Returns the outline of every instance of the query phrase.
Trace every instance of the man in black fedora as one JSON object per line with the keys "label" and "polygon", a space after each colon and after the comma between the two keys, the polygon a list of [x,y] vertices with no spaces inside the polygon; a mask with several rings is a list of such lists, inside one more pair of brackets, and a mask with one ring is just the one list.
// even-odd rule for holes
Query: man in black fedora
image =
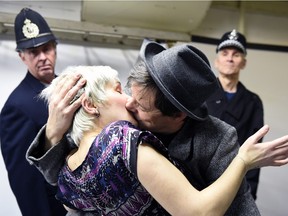
{"label": "man in black fedora", "polygon": [[[140,52],[140,57],[129,75],[127,84],[131,92],[131,98],[127,101],[126,108],[132,112],[141,129],[148,129],[158,136],[168,148],[170,154],[184,167],[186,176],[194,187],[201,190],[207,187],[221,175],[238,152],[239,146],[235,129],[219,119],[209,116],[205,101],[211,94],[219,88],[218,82],[210,67],[208,60],[201,51],[190,45],[181,45],[166,49],[156,42],[146,42]],[[69,127],[74,112],[78,109],[80,100],[76,100],[72,105],[68,102],[83,84],[78,82],[62,99],[58,97],[59,103],[55,101],[50,113],[48,124],[43,127],[27,152],[27,159],[39,169],[50,183],[57,183],[57,174],[68,152],[67,149],[71,143],[64,135]],[[260,215],[254,200],[248,190],[247,182],[243,181],[237,196],[225,215]],[[37,155],[39,151],[46,154]],[[53,164],[48,162],[53,158]],[[59,119],[57,115],[64,117]]]}
{"label": "man in black fedora", "polygon": [[26,75],[19,85],[13,90],[1,111],[0,118],[0,128],[1,150],[8,175],[10,186],[15,196],[22,215],[25,216],[62,216],[66,214],[66,211],[61,204],[55,198],[56,188],[47,183],[41,174],[32,166],[26,161],[25,156],[28,147],[39,130],[47,121],[48,115],[48,109],[45,103],[37,98],[42,89],[52,81],[55,76],[54,69],[56,61],[56,38],[50,29],[44,18],[38,13],[28,8],[23,8],[15,18],[14,27],[18,54],[23,63],[27,66],[27,71]]}
{"label": "man in black fedora", "polygon": [[[239,143],[241,144],[249,137],[261,128],[264,124],[263,104],[259,96],[246,88],[239,79],[241,71],[245,68],[247,60],[246,61],[247,49],[246,40],[245,36],[234,29],[234,30],[224,33],[220,40],[216,50],[217,54],[214,63],[215,67],[218,72],[218,79],[221,87],[210,96],[206,102],[208,107],[208,113],[222,120],[235,127],[237,131]],[[260,168],[249,171],[246,176],[248,182],[250,186],[253,198],[256,199],[260,173]]]}

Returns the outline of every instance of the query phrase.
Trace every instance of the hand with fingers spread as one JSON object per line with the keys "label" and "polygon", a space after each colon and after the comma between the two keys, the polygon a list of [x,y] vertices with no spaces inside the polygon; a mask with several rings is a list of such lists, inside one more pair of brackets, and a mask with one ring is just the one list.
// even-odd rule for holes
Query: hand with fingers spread
{"label": "hand with fingers spread", "polygon": [[49,102],[49,116],[46,127],[46,148],[48,148],[60,141],[69,128],[72,122],[73,117],[75,112],[81,105],[82,95],[78,95],[79,99],[75,98],[75,97],[79,91],[85,84],[86,80],[82,78],[80,74],[68,75],[59,80],[54,90],[50,92],[51,96],[51,100]]}
{"label": "hand with fingers spread", "polygon": [[265,125],[253,135],[248,138],[240,148],[237,156],[243,160],[246,165],[246,169],[249,170],[255,168],[263,167],[268,166],[280,166],[284,165],[288,163],[288,135],[284,136],[268,142],[260,143],[256,143],[267,134],[269,130],[269,125]]}

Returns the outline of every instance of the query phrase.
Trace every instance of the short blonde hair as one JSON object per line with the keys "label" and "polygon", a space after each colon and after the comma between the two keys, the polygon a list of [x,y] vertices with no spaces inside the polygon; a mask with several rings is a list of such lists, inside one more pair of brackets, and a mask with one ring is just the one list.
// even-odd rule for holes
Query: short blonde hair
{"label": "short blonde hair", "polygon": [[[104,103],[107,99],[105,89],[107,85],[111,83],[120,82],[117,71],[108,66],[69,66],[57,77],[52,81],[51,85],[46,88],[41,92],[40,97],[44,99],[49,103],[51,99],[52,92],[60,81],[68,75],[75,73],[81,74],[86,80],[86,85],[82,88],[84,89],[84,93],[90,101],[91,103],[96,104]],[[70,130],[71,137],[77,146],[79,146],[80,141],[82,138],[84,132],[93,129],[95,126],[95,117],[89,114],[81,107],[76,113],[73,120]]]}

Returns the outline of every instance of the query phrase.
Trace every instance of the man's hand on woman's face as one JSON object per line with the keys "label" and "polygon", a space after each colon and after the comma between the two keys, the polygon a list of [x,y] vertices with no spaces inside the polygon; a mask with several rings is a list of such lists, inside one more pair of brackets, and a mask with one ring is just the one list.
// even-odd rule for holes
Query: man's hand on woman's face
{"label": "man's hand on woman's face", "polygon": [[46,128],[46,146],[54,145],[61,140],[63,136],[69,128],[72,122],[75,111],[81,106],[81,101],[83,97],[83,92],[78,99],[74,99],[79,90],[85,85],[86,81],[80,74],[72,74],[66,76],[58,82],[51,96],[51,99],[49,103],[49,115]]}

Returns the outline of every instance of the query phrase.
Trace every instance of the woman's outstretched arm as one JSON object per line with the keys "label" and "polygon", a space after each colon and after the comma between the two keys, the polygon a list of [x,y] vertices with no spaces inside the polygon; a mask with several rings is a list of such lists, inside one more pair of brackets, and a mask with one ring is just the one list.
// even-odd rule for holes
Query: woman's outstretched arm
{"label": "woman's outstretched arm", "polygon": [[256,167],[273,166],[281,166],[288,163],[288,135],[269,142],[261,143],[257,143],[269,130],[267,124],[252,136],[241,146],[237,155],[223,174],[213,184],[201,191],[196,190],[179,170],[169,161],[159,153],[154,150],[149,144],[143,144],[139,145],[137,164],[137,172],[139,180],[151,195],[172,215],[223,215],[229,207],[235,196],[247,171]]}

